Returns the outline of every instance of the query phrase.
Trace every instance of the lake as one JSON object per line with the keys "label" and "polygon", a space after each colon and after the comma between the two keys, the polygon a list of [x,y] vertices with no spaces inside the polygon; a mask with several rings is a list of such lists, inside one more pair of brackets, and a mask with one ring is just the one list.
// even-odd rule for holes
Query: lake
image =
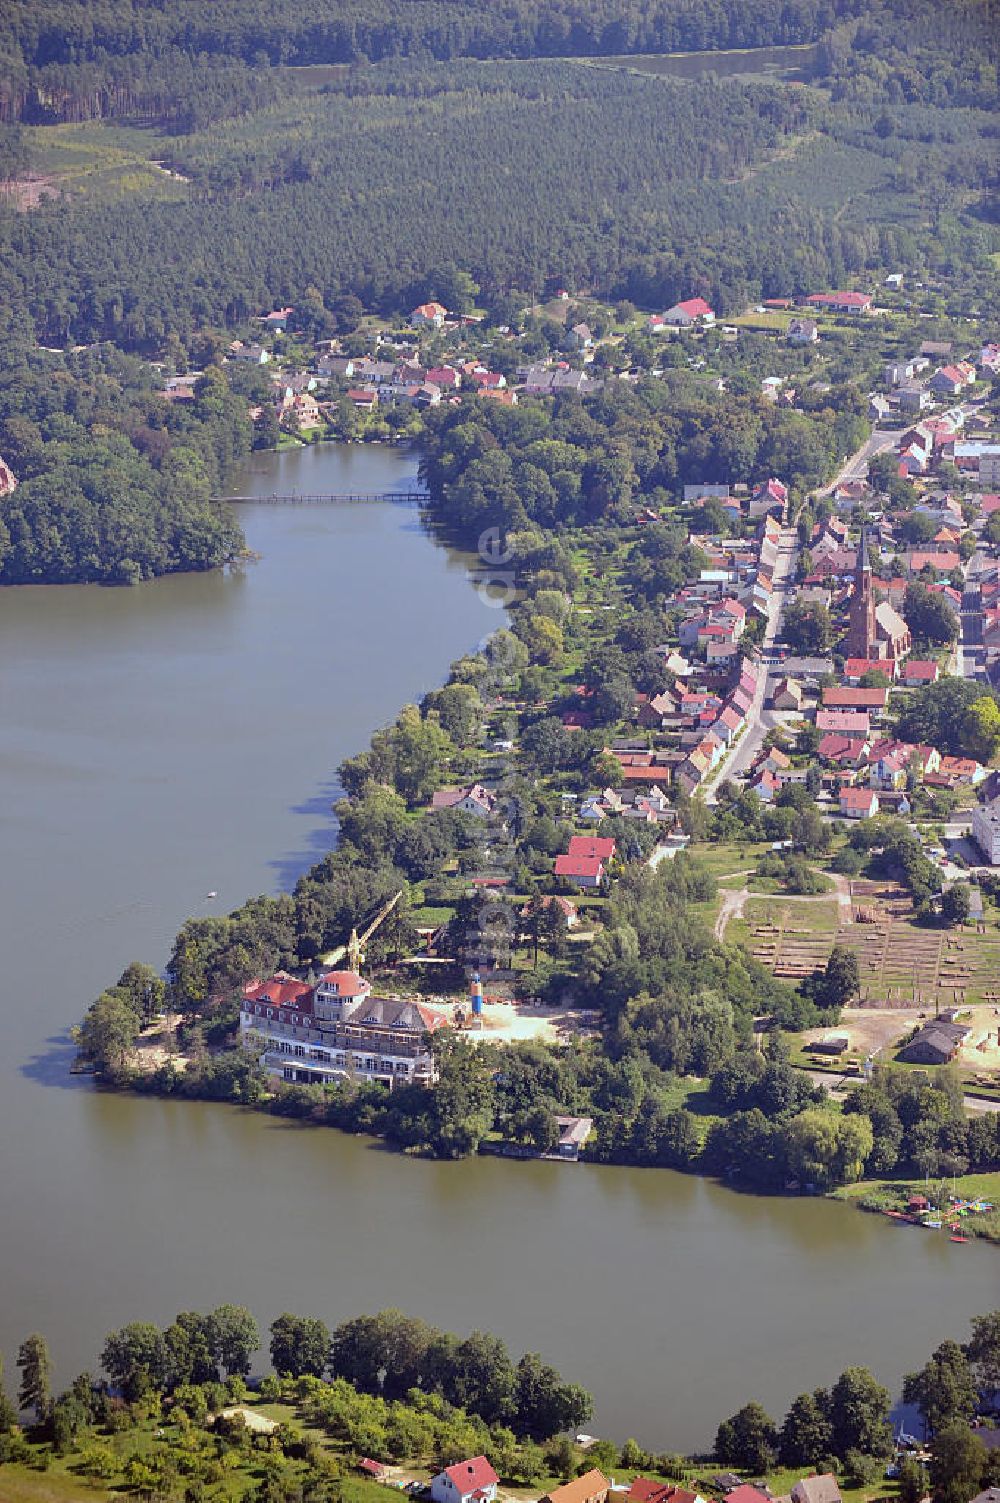
{"label": "lake", "polygon": [[634,54],[574,59],[595,66],[625,68],[636,71],[690,81],[713,75],[719,79],[734,79],[746,82],[807,82],[814,76],[819,47],[814,44],[792,46],[777,46],[738,50],[659,54]]}
{"label": "lake", "polygon": [[[454,1330],[495,1329],[516,1352],[536,1348],[597,1396],[596,1430],[667,1449],[706,1446],[719,1420],[752,1395],[780,1412],[795,1393],[832,1380],[848,1363],[868,1363],[893,1384],[947,1335],[964,1338],[968,1316],[996,1305],[997,1253],[816,1201],[758,1200],[671,1172],[482,1160],[453,1165],[407,1160],[366,1141],[283,1123],[231,1107],[102,1095],[69,1071],[67,1030],[132,957],[163,964],[174,932],[187,914],[225,911],[251,893],[284,888],[331,843],[336,766],[499,622],[469,581],[468,561],[432,543],[412,508],[379,505],[240,507],[256,563],[237,573],[175,577],[128,590],[27,587],[0,591],[0,767],[3,776],[0,1042],[0,1340],[11,1373],[18,1342],[35,1327],[50,1335],[61,1380],[94,1366],[106,1330],[135,1318],[168,1322],[180,1309],[246,1302],[264,1324],[286,1309],[336,1320],[393,1304]],[[405,489],[416,459],[396,448],[326,447],[253,457],[239,492]]]}

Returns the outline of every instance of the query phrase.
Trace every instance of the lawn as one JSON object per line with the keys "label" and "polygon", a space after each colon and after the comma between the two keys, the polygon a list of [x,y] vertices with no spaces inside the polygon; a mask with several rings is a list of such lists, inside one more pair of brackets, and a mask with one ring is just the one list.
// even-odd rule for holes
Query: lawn
{"label": "lawn", "polygon": [[[999,1172],[959,1175],[951,1180],[944,1180],[950,1192],[968,1200],[983,1199],[991,1203],[995,1209],[990,1212],[968,1215],[958,1218],[965,1236],[981,1238],[1000,1244],[1000,1173]],[[899,1178],[862,1181],[842,1187],[832,1194],[836,1198],[872,1211],[891,1208],[902,1208],[911,1195],[928,1193],[926,1182],[920,1179]],[[942,1219],[949,1220],[945,1211]],[[926,1230],[919,1226],[914,1230]]]}
{"label": "lawn", "polygon": [[[911,1194],[925,1193],[924,1181],[917,1179],[879,1179],[859,1181],[843,1187],[834,1192],[834,1198],[853,1201],[866,1195],[882,1191]],[[953,1181],[955,1193],[970,1199],[982,1197],[1000,1206],[1000,1171],[958,1176]]]}
{"label": "lawn", "polygon": [[72,1476],[55,1463],[49,1471],[42,1473],[20,1465],[5,1465],[2,1472],[2,1503],[85,1503],[107,1503],[114,1495],[101,1485],[96,1485],[83,1478]]}
{"label": "lawn", "polygon": [[733,873],[752,872],[761,856],[771,852],[770,842],[739,842],[693,843],[688,848],[688,853],[705,869],[718,880]]}

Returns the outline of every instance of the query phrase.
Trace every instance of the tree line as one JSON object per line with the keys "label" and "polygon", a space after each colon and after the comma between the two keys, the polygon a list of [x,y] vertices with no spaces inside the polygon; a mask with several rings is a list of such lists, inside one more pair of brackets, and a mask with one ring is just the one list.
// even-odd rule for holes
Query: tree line
{"label": "tree line", "polygon": [[[83,1371],[62,1394],[53,1392],[51,1355],[45,1337],[33,1332],[19,1346],[17,1403],[7,1394],[0,1361],[0,1462],[45,1470],[54,1457],[70,1457],[73,1469],[96,1485],[122,1485],[129,1494],[196,1501],[236,1471],[256,1477],[239,1496],[247,1503],[352,1503],[345,1472],[364,1457],[437,1469],[484,1452],[506,1484],[524,1487],[554,1474],[566,1481],[592,1467],[653,1472],[687,1483],[693,1472],[690,1458],[602,1440],[582,1452],[566,1434],[590,1416],[590,1399],[530,1353],[514,1367],[502,1342],[483,1332],[461,1341],[393,1310],[348,1321],[330,1331],[322,1320],[284,1312],[269,1327],[273,1372],[259,1382],[260,1399],[292,1406],[297,1416],[264,1435],[249,1430],[239,1409],[249,1398],[246,1378],[261,1335],[253,1316],[245,1307],[225,1305],[207,1315],[187,1310],[163,1330],[148,1322],[133,1322],[109,1334],[101,1352],[102,1377]],[[779,1426],[756,1401],[747,1403],[717,1427],[713,1457],[700,1458],[762,1476],[779,1464],[795,1471],[832,1471],[857,1487],[878,1483],[895,1448],[889,1421],[890,1394],[868,1369],[854,1365],[831,1385],[796,1396]],[[998,1485],[997,1459],[970,1426],[977,1413],[988,1413],[1000,1389],[1000,1310],[973,1318],[969,1341],[943,1340],[922,1368],[904,1378],[903,1398],[919,1410],[932,1452],[929,1468],[905,1451],[899,1463],[898,1488],[902,1502],[966,1503],[977,1491]],[[470,1393],[473,1404],[452,1401],[443,1390]],[[449,1364],[439,1383],[433,1375],[439,1357]]]}
{"label": "tree line", "polygon": [[[821,1388],[796,1396],[779,1427],[758,1402],[749,1402],[719,1426],[715,1443],[716,1458],[759,1475],[776,1466],[842,1474],[855,1485],[870,1486],[884,1478],[886,1462],[894,1455],[895,1441],[889,1421],[890,1393],[865,1367],[850,1367],[827,1389]],[[912,1454],[904,1454],[898,1466],[898,1489],[902,1503],[918,1503],[930,1494],[935,1503],[967,1503],[978,1491],[998,1486],[1000,1458],[995,1450],[989,1451],[970,1425],[977,1413],[988,1414],[1000,1388],[1000,1310],[972,1319],[972,1337],[963,1345],[950,1338],[939,1345],[922,1369],[905,1377],[902,1397],[919,1411],[932,1452],[928,1468]]]}
{"label": "tree line", "polygon": [[109,345],[64,356],[36,350],[28,333],[10,312],[0,340],[6,367],[0,387],[0,452],[21,482],[0,508],[0,584],[96,581],[123,585],[177,570],[211,569],[233,560],[243,548],[243,536],[230,508],[212,501],[224,486],[236,461],[250,449],[251,435],[245,404],[230,391],[226,377],[217,367],[206,372],[191,406],[172,405],[156,392],[149,367]]}

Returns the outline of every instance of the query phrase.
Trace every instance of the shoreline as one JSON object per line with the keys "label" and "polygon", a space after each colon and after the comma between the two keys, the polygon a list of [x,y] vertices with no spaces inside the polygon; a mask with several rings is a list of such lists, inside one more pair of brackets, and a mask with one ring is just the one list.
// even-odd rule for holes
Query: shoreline
{"label": "shoreline", "polygon": [[[404,1147],[379,1134],[366,1131],[357,1132],[334,1122],[272,1110],[273,1104],[282,1100],[277,1093],[255,1101],[224,1100],[202,1096],[187,1098],[171,1093],[144,1089],[139,1082],[114,1083],[94,1079],[94,1089],[107,1094],[195,1101],[202,1105],[233,1107],[271,1118],[303,1132],[332,1131],[351,1138],[364,1140],[372,1149],[406,1159],[418,1159],[437,1164],[461,1162],[478,1157],[496,1158],[513,1163],[542,1163],[573,1167],[635,1170],[681,1174],[743,1197],[762,1201],[798,1202],[831,1201],[865,1214],[887,1216],[885,1205],[865,1204],[866,1193],[857,1194],[858,1184],[818,1193],[782,1189],[766,1190],[746,1186],[695,1168],[603,1160],[582,1154],[578,1160],[568,1160],[554,1153],[538,1153],[516,1145],[516,1151],[507,1151],[497,1139],[484,1139],[474,1154],[455,1160],[442,1159],[429,1152]],[[918,1182],[911,1178],[879,1181],[885,1194],[898,1193],[903,1204],[908,1196],[918,1192]],[[966,1242],[1000,1247],[1000,1232],[968,1226]],[[1000,1204],[1000,1171],[970,1176],[977,1181],[990,1181],[993,1204]],[[891,1219],[919,1230],[940,1230],[948,1237],[946,1228],[929,1227],[900,1213]],[[93,1071],[76,1063],[70,1073],[93,1075]]]}

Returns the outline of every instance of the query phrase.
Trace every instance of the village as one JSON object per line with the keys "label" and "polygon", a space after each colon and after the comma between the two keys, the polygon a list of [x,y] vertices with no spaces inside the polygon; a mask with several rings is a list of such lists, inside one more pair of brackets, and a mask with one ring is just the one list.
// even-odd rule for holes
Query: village
{"label": "village", "polygon": [[[566,848],[551,861],[550,895],[575,943],[587,943],[615,875],[636,855],[599,827],[644,831],[640,854],[652,867],[681,851],[719,848],[719,835],[692,834],[692,802],[719,823],[749,795],[785,836],[760,845],[780,880],[796,854],[783,814],[807,802],[838,847],[856,825],[888,815],[908,823],[938,875],[934,907],[950,904],[958,928],[918,926],[906,885],[867,881],[826,852],[813,892],[797,894],[779,880],[782,906],[755,897],[768,877],[719,871],[722,894],[711,915],[718,937],[738,938],[778,976],[801,982],[843,944],[859,957],[860,991],[842,1029],[819,1040],[801,1063],[844,1076],[906,1041],[900,1060],[931,1066],[959,1059],[988,1100],[1000,1071],[994,978],[1000,947],[991,937],[991,868],[1000,863],[1000,778],[991,765],[998,741],[991,721],[981,747],[905,737],[897,727],[909,704],[953,677],[982,686],[985,706],[1000,662],[999,484],[1000,439],[991,428],[990,383],[1000,367],[1000,344],[959,351],[950,341],[923,341],[916,356],[884,362],[868,404],[873,433],[821,493],[803,497],[776,475],[756,483],[687,482],[676,503],[705,566],[668,601],[676,634],[658,648],[669,686],[635,699],[605,745],[608,784],[560,798]],[[281,432],[311,436],[349,407],[403,434],[403,411],[484,398],[509,405],[631,378],[620,366],[621,337],[597,334],[560,289],[549,306],[562,317],[567,358],[528,361],[504,349],[499,369],[457,351],[483,341],[480,315],[454,315],[434,300],[413,309],[409,338],[378,334],[365,355],[337,349],[362,337],[321,342],[307,368],[292,372],[279,351],[295,310],[280,308],[261,319],[267,342],[232,344],[225,363],[252,366],[266,376]],[[283,973],[247,986],[241,1016],[243,1036],[264,1042],[261,1059],[271,1074],[286,1081],[329,1081],[359,1072],[391,1084],[435,1078],[430,1037],[449,1025],[494,1041],[586,1031],[587,1019],[534,1007],[523,976],[492,959],[485,1003],[478,972],[467,996],[374,995],[357,969],[329,971],[319,984]],[[882,339],[880,312],[869,293],[835,292],[763,304],[747,317],[769,329],[772,346],[812,349],[847,325]],[[641,324],[644,339],[663,350],[679,335],[695,368],[706,338],[738,341],[743,325],[720,325],[706,300],[694,296]],[[490,827],[504,825],[495,755],[484,755],[482,778],[437,789],[429,808],[457,810]],[[569,734],[594,730],[589,688],[579,685],[560,721]],[[761,383],[766,401],[795,402],[788,379],[776,376]],[[176,376],[164,388],[173,401],[192,400],[196,376]],[[639,508],[636,527],[656,526],[660,512]],[[432,959],[441,925],[421,931]],[[503,890],[507,879],[486,874],[473,882]],[[500,763],[518,758],[509,740]],[[578,620],[596,608],[580,599]]]}

